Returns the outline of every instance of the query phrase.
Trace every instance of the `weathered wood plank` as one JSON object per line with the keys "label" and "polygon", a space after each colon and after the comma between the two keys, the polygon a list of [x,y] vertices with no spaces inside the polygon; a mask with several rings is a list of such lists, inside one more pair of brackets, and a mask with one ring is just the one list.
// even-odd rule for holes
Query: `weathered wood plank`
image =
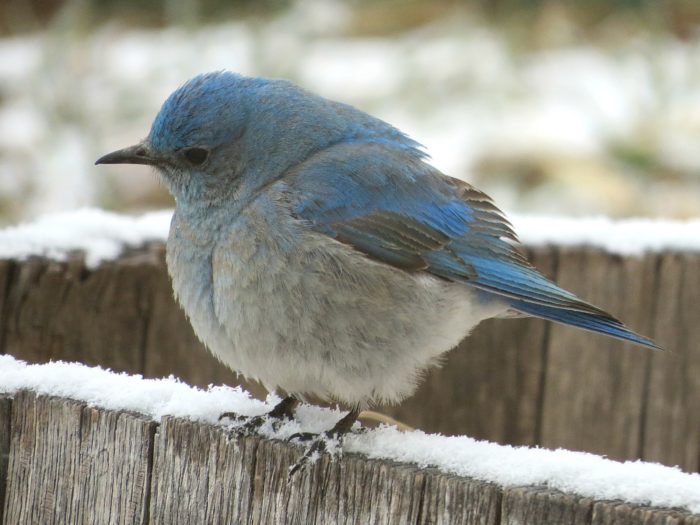
{"label": "weathered wood plank", "polygon": [[634,506],[629,504],[618,502],[597,502],[593,504],[591,525],[688,525],[691,523],[685,519],[689,517],[687,513],[670,510],[656,509],[646,507]]}
{"label": "weathered wood plank", "polygon": [[79,454],[80,419],[83,403],[59,399],[39,399],[29,393],[21,392],[13,400],[11,428],[12,433],[5,504],[5,524],[42,523],[46,524],[76,521],[71,506]]}
{"label": "weathered wood plank", "polygon": [[153,523],[201,523],[216,520],[239,523],[341,523],[354,524],[453,523],[496,524],[501,490],[489,484],[392,463],[366,460],[352,456],[333,461],[326,457],[301,472],[288,484],[287,479],[289,468],[301,456],[300,448],[285,443],[244,438],[229,442],[223,429],[165,417],[156,440],[150,517]]}
{"label": "weathered wood plank", "polygon": [[594,500],[577,496],[560,493],[542,488],[530,487],[518,487],[504,490],[501,520],[501,525],[537,525],[547,523],[574,525],[590,525]]}
{"label": "weathered wood plank", "polygon": [[[584,450],[607,455],[613,459],[636,458],[640,455],[643,402],[647,367],[652,351],[599,335],[582,332],[570,327],[552,325],[547,360],[542,421],[541,445],[551,448],[561,447],[574,450]],[[622,258],[590,249],[582,250],[565,250],[560,253],[559,284],[593,303],[604,307],[619,318],[625,319],[629,326],[642,329],[650,326],[651,307],[655,300],[654,257]]]}
{"label": "weathered wood plank", "polygon": [[81,413],[80,476],[78,480],[78,494],[72,503],[86,514],[82,522],[88,522],[92,519],[86,511],[91,508],[99,507],[107,523],[147,523],[148,499],[150,495],[150,463],[152,459],[152,448],[155,423],[138,416],[122,412],[107,411],[86,407]]}
{"label": "weathered wood plank", "polygon": [[427,523],[445,525],[453,523],[460,523],[466,525],[487,525],[500,523],[500,509],[502,497],[502,489],[494,485],[476,480],[469,480],[455,476],[434,473],[426,476],[420,517],[417,523]]}
{"label": "weathered wood plank", "polygon": [[172,418],[164,418],[155,437],[152,480],[152,491],[150,503],[150,519],[153,524],[188,523],[211,523],[218,519],[229,523],[244,522],[241,517],[251,515],[253,474],[255,451],[259,442],[251,438],[244,438],[230,445],[225,434],[220,429],[204,425],[196,425]]}
{"label": "weathered wood plank", "polygon": [[0,259],[0,354],[5,354],[5,344],[7,320],[9,313],[9,298],[10,284],[14,279],[14,272],[17,263],[12,260]]}
{"label": "weathered wood plank", "polygon": [[660,256],[658,271],[658,306],[654,320],[654,334],[664,345],[667,351],[654,353],[651,357],[647,398],[647,408],[643,439],[643,459],[676,465],[687,471],[700,470],[700,254],[667,253]]}
{"label": "weathered wood plank", "polygon": [[540,487],[500,488],[491,484],[408,465],[350,455],[334,459],[324,456],[288,482],[288,468],[298,460],[303,450],[288,443],[253,437],[229,439],[224,428],[169,417],[165,418],[154,436],[155,424],[131,414],[87,407],[76,401],[43,397],[21,391],[13,401],[5,523],[184,523],[403,524],[407,523],[508,525],[541,524],[605,525],[609,524],[698,525],[700,517],[669,509],[657,509],[568,495]]}
{"label": "weathered wood plank", "polygon": [[77,254],[64,263],[36,257],[23,261],[0,261],[0,286],[6,280],[6,288],[0,299],[0,351],[31,362],[45,362],[51,359],[82,362],[153,377],[176,375],[191,384],[205,387],[210,384],[243,384],[253,393],[264,396],[264,390],[260,385],[243,381],[214,358],[196,338],[184,314],[174,300],[164,261],[164,247],[162,243],[153,243],[136,250],[131,250],[114,260],[105,262],[95,269],[86,269],[83,256]]}
{"label": "weathered wood plank", "polygon": [[11,424],[11,411],[12,399],[4,396],[0,396],[0,524],[4,523],[4,506],[10,448]]}
{"label": "weathered wood plank", "polygon": [[49,523],[146,523],[150,482],[149,467],[154,424],[142,417],[125,413],[97,410],[75,401],[38,396],[28,392],[19,392],[12,403],[11,441],[6,493],[5,524]]}
{"label": "weathered wood plank", "polygon": [[65,263],[35,258],[17,263],[16,278],[10,283],[6,308],[4,351],[23,359],[34,362],[44,362],[50,359],[76,360],[91,364],[100,364],[115,370],[138,371],[141,366],[144,329],[148,322],[150,290],[149,283],[155,269],[150,260],[147,250],[103,264],[94,271],[86,271],[82,258],[76,257]]}

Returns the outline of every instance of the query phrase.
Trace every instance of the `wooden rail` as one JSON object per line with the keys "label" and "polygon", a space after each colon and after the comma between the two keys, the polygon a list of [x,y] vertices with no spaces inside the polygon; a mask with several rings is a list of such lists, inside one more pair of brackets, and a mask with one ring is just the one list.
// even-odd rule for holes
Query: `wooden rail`
{"label": "wooden rail", "polygon": [[[491,320],[483,323],[447,359],[447,366],[432,372],[413,399],[385,411],[410,425],[431,432],[468,435],[497,442],[590,451],[617,459],[643,459],[677,466],[690,472],[700,470],[700,253],[650,253],[642,257],[621,257],[590,248],[530,248],[530,258],[543,272],[586,299],[612,312],[637,330],[658,340],[668,351],[654,352],[582,331],[537,320]],[[90,270],[79,253],[65,263],[38,258],[25,261],[0,260],[0,351],[33,362],[61,359],[100,365],[156,378],[171,373],[194,385],[236,384],[239,380],[204,351],[172,297],[161,244],[152,244]],[[255,384],[247,387],[262,393]]]}
{"label": "wooden rail", "polygon": [[444,524],[566,524],[595,525],[643,523],[649,525],[700,525],[700,516],[676,510],[641,507],[613,501],[598,501],[536,487],[503,488],[472,479],[448,475],[435,470],[348,455],[337,461],[324,457],[287,483],[288,467],[297,460],[302,451],[294,445],[249,436],[230,441],[223,428],[167,417],[159,424],[135,414],[91,408],[78,401],[37,395],[23,390],[13,398],[0,398],[0,493],[6,492],[0,522],[6,524],[198,523],[395,524],[423,523]]}

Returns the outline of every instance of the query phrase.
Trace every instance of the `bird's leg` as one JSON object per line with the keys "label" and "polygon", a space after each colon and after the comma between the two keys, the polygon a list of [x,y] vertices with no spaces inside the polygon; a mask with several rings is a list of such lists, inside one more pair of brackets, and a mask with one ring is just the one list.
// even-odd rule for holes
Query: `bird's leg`
{"label": "bird's leg", "polygon": [[360,413],[359,407],[355,407],[341,419],[329,430],[320,434],[316,434],[307,432],[294,434],[288,438],[288,441],[294,440],[307,441],[311,441],[304,454],[297,463],[290,467],[289,474],[289,480],[309,461],[314,461],[323,453],[327,451],[334,455],[342,446],[342,442],[345,435],[350,432]]}
{"label": "bird's leg", "polygon": [[226,418],[236,421],[245,421],[242,425],[235,428],[235,433],[240,434],[254,432],[260,429],[265,422],[271,419],[273,420],[273,428],[276,428],[283,420],[292,420],[294,417],[294,411],[299,402],[294,396],[287,396],[270,411],[262,415],[249,417],[236,414],[232,412],[228,412],[222,413],[219,417],[219,421]]}
{"label": "bird's leg", "polygon": [[278,419],[285,419],[292,420],[294,417],[294,411],[300,401],[292,396],[287,396],[270,411],[267,415],[270,417]]}

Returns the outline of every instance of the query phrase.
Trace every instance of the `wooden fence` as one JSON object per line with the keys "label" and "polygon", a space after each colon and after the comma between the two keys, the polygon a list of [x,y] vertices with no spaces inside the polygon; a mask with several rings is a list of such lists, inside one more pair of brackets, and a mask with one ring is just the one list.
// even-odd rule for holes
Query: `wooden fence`
{"label": "wooden fence", "polygon": [[[413,398],[385,411],[412,426],[432,432],[469,435],[502,443],[561,447],[604,454],[615,459],[643,459],[677,466],[690,472],[700,470],[700,253],[651,253],[641,257],[621,257],[590,248],[530,248],[531,260],[545,273],[584,298],[612,312],[641,333],[655,338],[668,351],[655,352],[586,332],[531,319],[486,321],[448,357],[444,368],[433,371]],[[156,377],[173,374],[192,384],[238,383],[236,377],[213,359],[198,343],[179,307],[174,303],[163,259],[163,246],[155,243],[89,270],[79,253],[64,263],[38,258],[22,261],[0,260],[0,351],[35,363],[55,359],[78,361]],[[257,385],[247,385],[255,392],[263,392]]]}
{"label": "wooden fence", "polygon": [[679,511],[636,506],[612,501],[598,501],[536,487],[503,488],[484,482],[445,474],[435,470],[348,455],[334,462],[326,456],[287,482],[288,467],[297,460],[302,451],[294,445],[252,437],[229,440],[223,428],[167,417],[159,424],[135,414],[91,408],[78,401],[41,396],[24,390],[12,398],[0,398],[0,496],[4,495],[4,508],[0,508],[0,524],[79,524],[194,523],[397,524],[422,523],[441,524],[526,525],[559,524],[598,525],[643,523],[649,525],[700,525],[700,516]]}

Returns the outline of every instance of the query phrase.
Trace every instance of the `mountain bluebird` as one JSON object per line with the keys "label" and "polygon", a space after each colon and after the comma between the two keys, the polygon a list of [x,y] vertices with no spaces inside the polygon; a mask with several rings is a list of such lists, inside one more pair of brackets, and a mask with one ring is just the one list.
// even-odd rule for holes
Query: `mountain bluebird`
{"label": "mountain bluebird", "polygon": [[170,95],[157,115],[147,138],[138,144],[101,157],[97,164],[130,163],[154,166],[176,200],[167,246],[167,264],[176,296],[200,339],[218,359],[237,372],[289,395],[269,415],[279,418],[292,417],[297,397],[309,394],[344,403],[352,409],[325,437],[341,435],[352,426],[360,408],[372,403],[397,403],[414,392],[423,371],[439,362],[440,356],[457,345],[482,319],[527,315],[555,321],[656,348],[655,343],[631,331],[609,314],[583,301],[542,276],[518,251],[518,240],[508,221],[488,196],[463,181],[446,176],[429,164],[419,144],[392,126],[350,106],[322,98],[285,81],[246,77],[226,71],[196,76]]}

